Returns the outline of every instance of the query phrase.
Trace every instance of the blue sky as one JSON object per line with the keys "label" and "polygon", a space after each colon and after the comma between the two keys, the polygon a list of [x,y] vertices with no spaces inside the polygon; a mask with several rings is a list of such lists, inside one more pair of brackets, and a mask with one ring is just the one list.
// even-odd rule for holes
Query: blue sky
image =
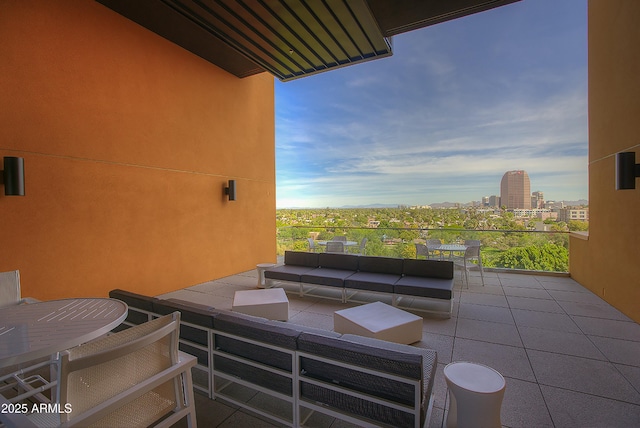
{"label": "blue sky", "polygon": [[348,205],[392,204],[423,205],[439,202],[468,202],[499,193],[500,180],[507,170],[524,169],[529,174],[532,191],[543,191],[547,200],[568,200],[587,199],[588,193],[587,40],[587,0],[524,0],[514,4],[402,34],[393,38],[394,56],[286,82],[276,81],[276,207],[338,207]]}

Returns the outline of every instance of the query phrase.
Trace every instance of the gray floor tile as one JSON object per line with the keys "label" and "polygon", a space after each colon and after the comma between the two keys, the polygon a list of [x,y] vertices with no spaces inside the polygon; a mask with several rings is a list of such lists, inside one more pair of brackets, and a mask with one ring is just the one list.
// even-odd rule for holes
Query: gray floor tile
{"label": "gray floor tile", "polygon": [[600,350],[586,336],[580,333],[573,333],[528,327],[520,326],[518,329],[525,348],[583,357],[602,360],[607,360]]}
{"label": "gray floor tile", "polygon": [[548,291],[540,288],[533,288],[515,287],[505,286],[503,287],[505,295],[509,296],[520,297],[532,298],[545,299],[552,299],[552,298]]}
{"label": "gray floor tile", "polygon": [[553,423],[547,409],[547,407],[539,387],[537,383],[524,381],[506,377],[506,387],[501,412],[501,421],[503,426],[515,428],[526,428],[535,427],[539,428],[548,427],[553,427]]}
{"label": "gray floor tile", "polygon": [[527,350],[536,378],[541,385],[546,385],[623,401],[635,404],[640,404],[640,393],[634,389],[613,365],[608,362],[540,351]]}
{"label": "gray floor tile", "polygon": [[610,320],[589,317],[573,316],[572,318],[575,322],[585,334],[622,339],[640,342],[640,325],[632,321]]}
{"label": "gray floor tile", "polygon": [[532,288],[543,288],[539,281],[532,275],[505,274],[499,274],[500,281],[503,286],[517,287]]}
{"label": "gray floor tile", "polygon": [[627,321],[631,321],[629,318],[608,304],[596,304],[582,303],[561,301],[557,303],[562,307],[564,311],[570,315],[582,316],[614,320]]}
{"label": "gray floor tile", "polygon": [[592,293],[579,292],[575,291],[569,291],[549,290],[548,292],[555,300],[560,301],[574,302],[578,303],[595,304],[607,304],[604,300]]}
{"label": "gray floor tile", "polygon": [[640,391],[640,367],[634,366],[629,366],[618,364],[613,364],[619,371],[629,382],[637,391]]}
{"label": "gray floor tile", "polygon": [[467,291],[462,294],[460,298],[460,304],[466,303],[484,305],[491,306],[508,307],[507,301],[504,295],[487,294],[483,294],[475,292],[469,292]]}
{"label": "gray floor tile", "polygon": [[529,381],[535,382],[535,378],[525,350],[523,348],[458,338],[454,344],[452,361],[467,361],[480,363],[493,368],[499,372],[504,376]]}
{"label": "gray floor tile", "polygon": [[466,303],[461,303],[458,315],[459,318],[472,319],[493,322],[508,324],[514,324],[513,316],[508,308],[497,307],[493,306],[481,305]]}
{"label": "gray floor tile", "polygon": [[512,314],[515,320],[516,325],[519,326],[533,327],[557,331],[563,331],[577,333],[581,333],[581,331],[572,318],[565,314],[561,313],[549,313],[519,309],[512,309]]}
{"label": "gray floor tile", "polygon": [[546,386],[540,386],[554,423],[556,427],[571,428],[598,427],[614,427],[627,428],[640,426],[640,406],[587,394]]}
{"label": "gray floor tile", "polygon": [[428,333],[432,333],[450,336],[455,336],[456,327],[457,323],[457,316],[452,316],[451,318],[431,317],[424,315],[423,318],[423,331]]}
{"label": "gray floor tile", "polygon": [[640,342],[634,342],[626,340],[596,336],[589,336],[590,339],[611,362],[640,367]]}
{"label": "gray floor tile", "polygon": [[590,293],[590,291],[585,288],[578,283],[574,280],[570,278],[563,278],[551,277],[539,276],[539,281],[542,287],[547,290],[571,291],[576,292]]}
{"label": "gray floor tile", "polygon": [[471,339],[493,343],[522,347],[523,346],[515,326],[506,324],[497,323],[475,320],[470,320],[459,318],[456,333],[457,338]]}
{"label": "gray floor tile", "polygon": [[414,346],[422,348],[436,350],[438,362],[446,364],[452,361],[453,347],[454,338],[451,336],[423,332],[423,339],[419,342],[412,344]]}
{"label": "gray floor tile", "polygon": [[563,309],[553,300],[548,300],[533,298],[519,297],[511,296],[507,296],[507,298],[509,305],[512,309],[521,309],[544,312],[557,313],[563,313]]}

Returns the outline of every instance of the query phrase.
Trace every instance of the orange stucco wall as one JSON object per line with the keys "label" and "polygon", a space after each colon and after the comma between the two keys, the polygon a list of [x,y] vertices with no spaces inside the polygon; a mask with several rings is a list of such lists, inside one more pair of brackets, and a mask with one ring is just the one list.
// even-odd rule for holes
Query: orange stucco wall
{"label": "orange stucco wall", "polygon": [[615,153],[623,151],[636,151],[636,162],[640,162],[640,28],[640,3],[626,0],[589,0],[589,7],[589,176],[590,228],[588,240],[572,239],[570,250],[570,268],[572,277],[599,295],[636,321],[640,322],[640,180],[636,180],[637,190],[615,191]]}
{"label": "orange stucco wall", "polygon": [[[43,299],[77,296],[102,296],[117,287],[154,295],[254,268],[256,263],[275,261],[274,78],[266,73],[241,80],[91,0],[0,1],[0,156],[25,157],[26,197],[8,197],[0,190],[0,271],[20,269],[23,294]],[[228,179],[236,179],[238,200],[230,203],[223,195],[223,188]]]}

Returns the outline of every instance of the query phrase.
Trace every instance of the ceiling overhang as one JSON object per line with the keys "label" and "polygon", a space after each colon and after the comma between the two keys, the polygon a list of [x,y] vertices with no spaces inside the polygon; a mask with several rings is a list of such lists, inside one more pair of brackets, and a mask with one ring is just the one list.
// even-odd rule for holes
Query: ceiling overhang
{"label": "ceiling overhang", "polygon": [[111,9],[238,77],[246,77],[266,70],[283,81],[294,79],[339,67],[392,55],[391,36],[518,1],[517,0],[252,0],[96,0]]}

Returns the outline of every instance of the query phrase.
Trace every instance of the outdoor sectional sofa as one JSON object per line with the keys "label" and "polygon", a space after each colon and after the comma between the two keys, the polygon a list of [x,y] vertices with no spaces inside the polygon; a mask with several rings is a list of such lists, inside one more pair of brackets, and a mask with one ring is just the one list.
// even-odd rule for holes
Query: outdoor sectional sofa
{"label": "outdoor sectional sofa", "polygon": [[[303,426],[316,423],[324,414],[360,425],[406,427],[422,427],[428,425],[433,399],[432,391],[437,361],[436,351],[346,334],[323,330],[231,312],[176,299],[164,300],[116,289],[109,293],[110,297],[120,299],[129,305],[128,317],[121,328],[145,322],[166,312],[177,310],[181,312],[180,349],[196,356],[198,361],[194,375],[194,387],[208,394],[211,399],[220,398],[235,405],[242,407],[287,426]],[[274,408],[281,409],[277,414],[272,413]]]}
{"label": "outdoor sectional sofa", "polygon": [[445,311],[425,309],[431,312],[443,312],[450,317],[452,309],[454,276],[454,263],[450,261],[406,259],[333,253],[319,253],[286,251],[283,265],[266,269],[264,273],[267,284],[273,284],[273,281],[283,281],[299,283],[299,292],[301,296],[305,295],[305,285],[333,287],[341,290],[340,299],[345,303],[359,290],[378,293],[384,293],[392,296],[392,305],[401,307],[401,299],[405,297],[430,299],[438,303],[447,302]]}

